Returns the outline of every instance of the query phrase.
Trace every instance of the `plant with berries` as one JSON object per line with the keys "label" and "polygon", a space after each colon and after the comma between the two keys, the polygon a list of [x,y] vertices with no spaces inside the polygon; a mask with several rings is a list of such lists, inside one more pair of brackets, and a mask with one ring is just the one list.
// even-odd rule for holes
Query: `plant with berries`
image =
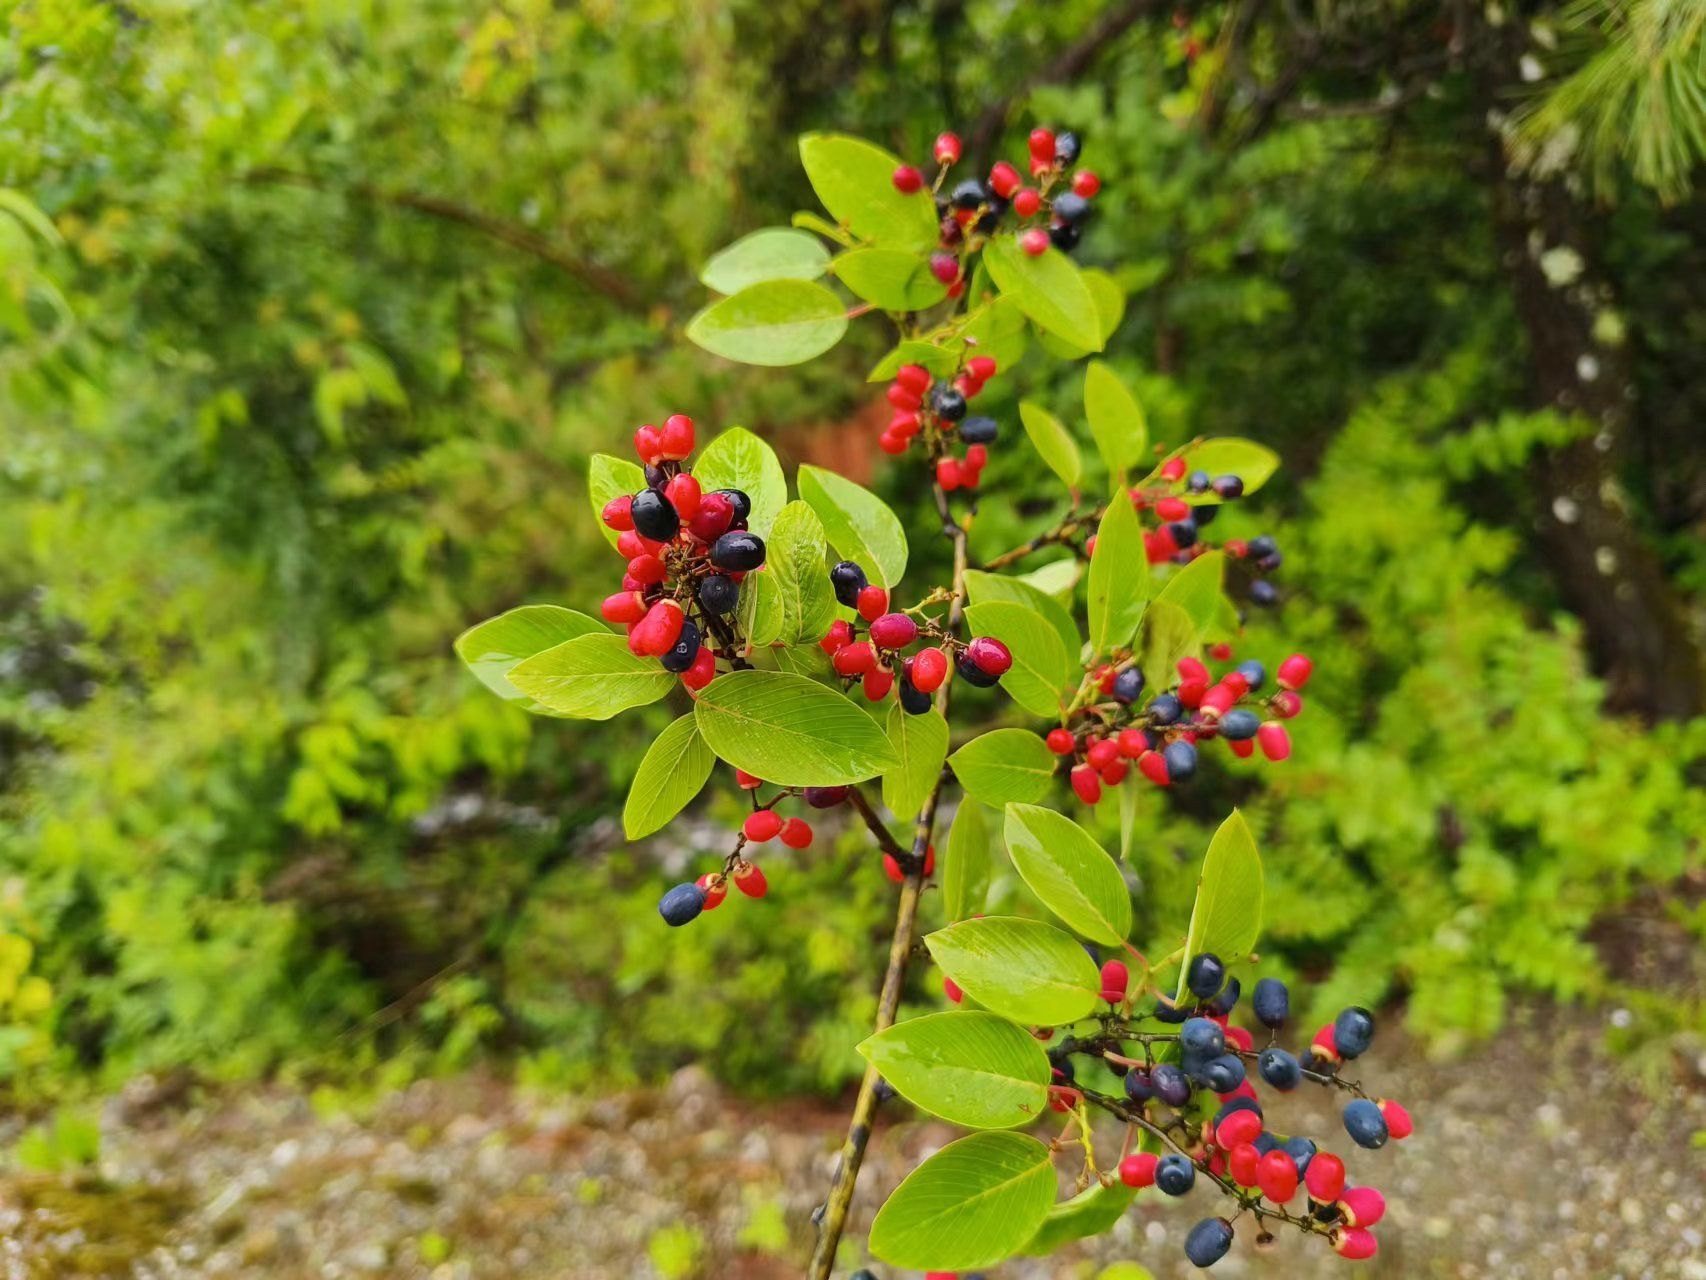
{"label": "plant with berries", "polygon": [[[701,274],[723,296],[690,322],[687,336],[718,355],[759,365],[793,364],[828,350],[860,315],[883,313],[897,340],[873,371],[891,414],[877,442],[886,454],[918,457],[954,564],[950,581],[909,590],[907,529],[881,498],[840,474],[801,464],[792,483],[768,443],[736,426],[701,444],[695,422],[676,412],[633,433],[633,457],[593,456],[589,495],[616,558],[597,616],[554,605],[526,605],[469,630],[457,650],[491,690],[533,713],[598,720],[674,696],[681,710],[638,765],[623,813],[630,840],[659,831],[699,794],[722,761],[744,799],[742,820],[713,864],[661,897],[662,922],[682,927],[736,897],[765,899],[771,870],[813,846],[816,814],[844,810],[869,832],[881,871],[900,888],[864,1082],[821,1219],[812,1275],[830,1276],[878,1102],[894,1095],[977,1131],[915,1169],[878,1214],[869,1246],[890,1263],[927,1270],[978,1268],[1108,1228],[1142,1185],[1176,1196],[1211,1184],[1235,1203],[1188,1234],[1193,1261],[1224,1255],[1241,1218],[1300,1226],[1358,1257],[1374,1210],[1333,1190],[1289,1208],[1310,1166],[1303,1139],[1278,1140],[1261,1129],[1256,1081],[1283,1092],[1307,1080],[1348,1090],[1347,1134],[1366,1147],[1409,1125],[1338,1074],[1367,1044],[1373,1023],[1348,1010],[1304,1062],[1230,1024],[1262,915],[1261,861],[1236,812],[1211,843],[1192,920],[1153,963],[1134,944],[1131,892],[1116,860],[1053,804],[1187,782],[1209,743],[1225,741],[1224,769],[1255,755],[1283,762],[1312,665],[1305,655],[1236,656],[1245,604],[1271,603],[1279,550],[1267,535],[1214,542],[1207,532],[1225,506],[1258,491],[1278,462],[1263,446],[1230,438],[1153,446],[1136,396],[1108,364],[1091,359],[1083,376],[1083,415],[1107,480],[1090,483],[1074,430],[1031,400],[1017,406],[1024,438],[1065,487],[1064,510],[1025,544],[975,562],[971,553],[984,467],[1004,425],[971,406],[1035,346],[1065,361],[1099,352],[1122,315],[1123,295],[1112,277],[1071,260],[1100,187],[1073,134],[1034,130],[1022,164],[998,161],[981,178],[954,174],[963,150],[953,134],[936,139],[932,175],[858,138],[810,134],[800,142],[805,171],[827,212],[753,233],[712,258]],[[938,887],[947,925],[923,938],[949,1003],[978,1005],[895,1022],[926,887]],[[997,840],[1026,887],[1060,922],[984,915]],[[1056,1205],[1054,1159],[1080,1150],[1079,1196]],[[1287,999],[1263,978],[1252,1002],[1264,1027],[1283,1024]],[[1126,1127],[1119,1157],[1097,1161],[1096,1116]],[[988,727],[990,697],[1008,699],[1035,727]],[[1015,1131],[1063,1115],[1068,1132],[1047,1142]],[[945,801],[954,811],[941,859],[935,841]],[[1130,847],[1136,805],[1122,803],[1122,847]],[[1065,553],[1025,573],[1022,561]],[[1118,949],[1100,964],[1088,946]]]}

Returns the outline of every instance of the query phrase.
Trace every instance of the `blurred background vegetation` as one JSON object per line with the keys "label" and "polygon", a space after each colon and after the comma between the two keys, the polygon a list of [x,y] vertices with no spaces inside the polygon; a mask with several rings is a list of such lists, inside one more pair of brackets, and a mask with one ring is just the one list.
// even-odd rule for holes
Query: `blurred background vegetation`
{"label": "blurred background vegetation", "polygon": [[[1182,920],[1207,830],[1237,802],[1259,827],[1271,884],[1267,951],[1326,1003],[1387,1002],[1442,1052],[1497,1032],[1517,998],[1621,1001],[1617,1044],[1661,1080],[1706,1027],[1698,965],[1706,923],[1702,638],[1706,631],[1706,207],[1689,185],[1706,130],[1698,3],[1277,5],[883,0],[178,4],[11,0],[0,73],[0,1079],[23,1097],[111,1086],[141,1070],[216,1078],[435,1072],[498,1061],[543,1084],[616,1085],[699,1061],[742,1090],[835,1089],[855,1074],[893,898],[858,836],[771,871],[772,896],[664,936],[655,895],[726,843],[727,796],[643,847],[624,847],[613,815],[663,705],[612,728],[525,719],[467,676],[449,646],[467,624],[528,600],[590,606],[610,578],[584,493],[584,460],[670,410],[762,431],[789,459],[840,467],[926,521],[919,475],[874,461],[876,398],[863,381],[879,335],[799,371],[738,370],[680,341],[710,251],[811,203],[792,140],[814,126],[866,134],[915,159],[949,126],[985,161],[1038,120],[1078,130],[1105,186],[1080,258],[1113,269],[1131,297],[1110,357],[1143,391],[1155,438],[1244,434],[1280,449],[1288,467],[1239,520],[1280,534],[1285,605],[1251,622],[1244,653],[1312,652],[1320,672],[1284,768],[1217,767],[1165,804],[1151,795],[1133,861],[1150,930]],[[1013,432],[992,461],[976,550],[999,551],[1046,522],[1054,500]],[[1072,405],[1077,381],[1033,357],[990,390],[1007,424],[1020,391]]]}

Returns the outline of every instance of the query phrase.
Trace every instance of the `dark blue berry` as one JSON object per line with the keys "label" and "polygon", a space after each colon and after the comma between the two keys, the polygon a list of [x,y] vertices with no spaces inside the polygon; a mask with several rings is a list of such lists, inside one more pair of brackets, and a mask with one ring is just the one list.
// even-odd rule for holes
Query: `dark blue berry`
{"label": "dark blue berry", "polygon": [[1206,492],[1211,487],[1211,478],[1206,471],[1197,470],[1190,473],[1186,480],[1186,487],[1192,494],[1200,494]]}
{"label": "dark blue berry", "polygon": [[746,531],[736,531],[722,534],[712,546],[710,554],[711,563],[718,568],[738,572],[751,571],[764,565],[766,552],[763,540],[756,535]]}
{"label": "dark blue berry", "polygon": [[1301,1067],[1296,1057],[1286,1050],[1278,1047],[1271,1047],[1262,1051],[1258,1060],[1258,1069],[1263,1080],[1272,1086],[1283,1091],[1295,1089],[1301,1081]]}
{"label": "dark blue berry", "polygon": [[1199,1077],[1205,1085],[1218,1094],[1230,1093],[1246,1080],[1246,1072],[1242,1059],[1235,1054],[1226,1053],[1216,1057],[1206,1064]]}
{"label": "dark blue berry", "polygon": [[1272,554],[1277,550],[1277,543],[1271,535],[1263,534],[1250,539],[1247,545],[1247,552],[1250,557],[1256,559]]}
{"label": "dark blue berry", "polygon": [[1182,712],[1182,704],[1174,694],[1163,693],[1151,700],[1146,708],[1146,712],[1158,725],[1170,725],[1178,721]]}
{"label": "dark blue berry", "polygon": [[903,675],[898,682],[898,700],[903,710],[909,715],[920,715],[929,712],[932,707],[932,696],[917,689],[908,676]]}
{"label": "dark blue berry", "polygon": [[658,905],[659,914],[670,926],[679,927],[690,922],[702,913],[705,902],[705,892],[695,883],[684,883],[674,887],[664,894]]}
{"label": "dark blue berry", "polygon": [[1057,163],[1064,166],[1075,164],[1081,153],[1082,143],[1078,135],[1070,131],[1064,131],[1055,136],[1055,158]]}
{"label": "dark blue berry", "polygon": [[1278,568],[1283,562],[1283,554],[1276,550],[1270,554],[1262,557],[1256,562],[1259,570],[1265,573],[1271,572]]}
{"label": "dark blue berry", "polygon": [[721,575],[710,575],[699,582],[697,590],[697,597],[702,607],[710,614],[723,614],[732,611],[738,603],[739,585],[731,578]]}
{"label": "dark blue berry", "polygon": [[1233,1241],[1234,1233],[1231,1224],[1223,1218],[1209,1218],[1200,1221],[1194,1225],[1188,1234],[1185,1245],[1185,1253],[1188,1260],[1198,1268],[1209,1268],[1227,1255]]}
{"label": "dark blue berry", "polygon": [[811,807],[818,809],[832,808],[844,802],[849,792],[849,787],[842,785],[837,786],[805,787],[804,798]]}
{"label": "dark blue berry", "polygon": [[1253,1143],[1259,1153],[1264,1155],[1273,1150],[1282,1149],[1283,1143],[1278,1136],[1270,1132],[1264,1132],[1255,1139]]}
{"label": "dark blue berry", "polygon": [[1252,711],[1242,708],[1235,708],[1226,712],[1221,718],[1219,724],[1220,735],[1230,741],[1248,740],[1256,735],[1261,723],[1260,717]]}
{"label": "dark blue berry", "polygon": [[964,210],[972,210],[977,208],[987,200],[987,192],[983,183],[976,179],[967,179],[956,185],[950,195],[950,201],[954,207]]}
{"label": "dark blue berry", "polygon": [[873,1091],[873,1095],[876,1102],[883,1103],[894,1100],[898,1095],[897,1091],[884,1077],[879,1079]]}
{"label": "dark blue berry", "polygon": [[831,567],[830,576],[834,593],[839,602],[850,608],[856,607],[859,592],[869,584],[864,570],[856,563],[851,561],[841,561]]}
{"label": "dark blue berry", "polygon": [[1123,705],[1131,705],[1141,696],[1145,683],[1144,675],[1135,668],[1128,668],[1117,675],[1110,693],[1111,699]]}
{"label": "dark blue berry", "polygon": [[1143,1068],[1133,1068],[1125,1075],[1124,1088],[1128,1098],[1135,1102],[1145,1102],[1156,1095],[1151,1081],[1150,1072]]}
{"label": "dark blue berry", "polygon": [[1222,989],[1226,979],[1226,966],[1215,953],[1203,952],[1191,958],[1187,976],[1187,989],[1200,1000],[1210,999]]}
{"label": "dark blue berry", "polygon": [[1218,516],[1220,508],[1212,503],[1194,507],[1191,518],[1197,526],[1199,530],[1213,523]]}
{"label": "dark blue berry", "polygon": [[680,518],[675,508],[663,494],[653,489],[647,489],[632,497],[630,509],[634,529],[644,537],[660,542],[667,542],[676,537],[680,529]]}
{"label": "dark blue berry", "polygon": [[1072,192],[1065,192],[1055,198],[1052,208],[1053,217],[1075,226],[1082,223],[1087,217],[1090,211],[1090,204],[1088,200]]}
{"label": "dark blue berry", "polygon": [[691,668],[700,650],[701,639],[698,625],[690,618],[685,618],[678,638],[674,646],[661,657],[660,661],[665,670],[676,673],[683,673]]}
{"label": "dark blue berry", "polygon": [[992,688],[999,682],[999,676],[984,672],[973,660],[967,652],[963,652],[955,665],[960,677],[967,683],[978,688]]}
{"label": "dark blue berry", "polygon": [[1182,550],[1194,545],[1198,536],[1198,528],[1194,520],[1186,519],[1169,523],[1165,527],[1171,535],[1176,546]]}
{"label": "dark blue berry", "polygon": [[868,1269],[861,1269],[851,1275],[850,1280],[877,1280],[875,1274]]}
{"label": "dark blue berry", "polygon": [[1050,1055],[1050,1062],[1054,1084],[1067,1085],[1075,1082],[1075,1068],[1070,1058],[1064,1055]]}
{"label": "dark blue berry", "polygon": [[1334,1047],[1342,1058],[1351,1059],[1359,1056],[1369,1048],[1374,1032],[1374,1019],[1370,1011],[1360,1006],[1353,1006],[1342,1010],[1334,1020]]}
{"label": "dark blue berry", "polygon": [[1010,207],[1010,201],[991,193],[988,199],[986,210],[977,220],[975,225],[977,230],[988,233],[995,229]]}
{"label": "dark blue berry", "polygon": [[1300,1178],[1304,1175],[1318,1148],[1314,1141],[1306,1137],[1290,1137],[1281,1146],[1292,1159],[1297,1168]]}
{"label": "dark blue berry", "polygon": [[1375,1103],[1367,1099],[1358,1098],[1344,1107],[1343,1118],[1345,1129],[1354,1142],[1367,1149],[1377,1149],[1385,1145],[1389,1135],[1388,1126]]}
{"label": "dark blue berry", "polygon": [[1156,1167],[1155,1185],[1168,1196],[1181,1196],[1189,1192],[1195,1182],[1195,1167],[1189,1159],[1182,1155],[1176,1153],[1163,1156]]}
{"label": "dark blue berry", "polygon": [[1225,500],[1231,500],[1240,497],[1244,491],[1244,485],[1240,476],[1229,474],[1220,476],[1215,478],[1212,486],[1216,494]]}
{"label": "dark blue berry", "polygon": [[962,441],[968,444],[991,444],[997,439],[999,432],[998,424],[994,418],[979,415],[964,418],[959,425],[958,432]]}
{"label": "dark blue berry", "polygon": [[1278,1029],[1284,1024],[1289,1014],[1289,992],[1283,981],[1270,977],[1264,977],[1257,982],[1253,992],[1252,1006],[1256,1017],[1265,1026],[1271,1029]]}
{"label": "dark blue berry", "polygon": [[1163,1001],[1158,1001],[1153,1016],[1163,1023],[1176,1024],[1183,1023],[1190,1015],[1189,1009]]}
{"label": "dark blue berry", "polygon": [[738,523],[745,522],[750,518],[752,506],[750,498],[746,492],[736,488],[725,488],[714,491],[728,499],[733,509],[732,521]]}
{"label": "dark blue berry", "polygon": [[950,386],[939,386],[931,392],[931,405],[937,415],[947,421],[958,421],[965,417],[967,406],[965,396],[958,390]]}
{"label": "dark blue berry", "polygon": [[1225,1033],[1219,1025],[1206,1017],[1193,1017],[1184,1022],[1179,1035],[1179,1041],[1183,1049],[1200,1053],[1212,1058],[1223,1052],[1225,1047]]}
{"label": "dark blue berry", "polygon": [[1211,1002],[1212,1011],[1222,1016],[1229,1015],[1236,1006],[1241,994],[1241,981],[1235,977],[1230,979],[1220,993]]}
{"label": "dark blue berry", "polygon": [[1169,780],[1176,782],[1186,780],[1194,775],[1197,765],[1197,751],[1194,744],[1181,739],[1168,744],[1162,752]]}
{"label": "dark blue berry", "polygon": [[1081,237],[1081,229],[1080,225],[1063,222],[1053,222],[1049,229],[1049,238],[1054,247],[1064,252],[1068,252],[1077,246]]}
{"label": "dark blue berry", "polygon": [[1267,607],[1278,602],[1278,592],[1274,585],[1264,579],[1257,579],[1250,584],[1249,593],[1250,600],[1258,606]]}
{"label": "dark blue berry", "polygon": [[1191,1084],[1182,1069],[1170,1062],[1156,1065],[1151,1071],[1151,1081],[1156,1097],[1171,1106],[1179,1107],[1188,1102],[1191,1094]]}
{"label": "dark blue berry", "polygon": [[1266,681],[1266,675],[1265,666],[1260,661],[1252,659],[1239,664],[1235,670],[1247,680],[1249,690],[1253,692],[1260,689]]}

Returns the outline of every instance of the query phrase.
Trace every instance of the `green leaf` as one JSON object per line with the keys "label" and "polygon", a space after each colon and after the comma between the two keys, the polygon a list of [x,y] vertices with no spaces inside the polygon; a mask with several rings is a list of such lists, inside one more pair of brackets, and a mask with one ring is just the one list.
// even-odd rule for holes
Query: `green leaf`
{"label": "green leaf", "polygon": [[749,573],[741,583],[737,611],[740,629],[752,650],[775,643],[781,636],[786,621],[779,580],[767,570]]}
{"label": "green leaf", "polygon": [[1004,643],[1012,653],[1013,666],[1002,678],[1002,687],[1015,702],[1038,716],[1055,717],[1061,713],[1066,657],[1060,638],[1052,625],[1040,612],[1023,604],[1002,600],[969,606],[964,613],[974,637],[990,636]]}
{"label": "green leaf", "polygon": [[1148,432],[1143,410],[1128,388],[1104,361],[1094,360],[1085,368],[1084,403],[1088,425],[1110,474],[1112,489],[1123,488],[1129,469],[1144,458],[1148,447]]}
{"label": "green leaf", "polygon": [[1088,351],[1102,350],[1101,321],[1094,298],[1074,261],[1053,247],[1036,257],[1024,253],[1013,236],[1003,234],[988,242],[983,257],[990,275],[1003,294],[1013,297],[1026,316],[1044,330]]}
{"label": "green leaf", "polygon": [[843,228],[828,221],[816,213],[808,211],[797,211],[791,217],[790,222],[793,227],[817,233],[845,246],[851,246],[855,243],[854,238]]}
{"label": "green leaf", "polygon": [[1089,570],[1087,607],[1091,647],[1095,655],[1106,655],[1128,648],[1145,611],[1151,583],[1142,530],[1134,506],[1121,492],[1111,501],[1099,525]]}
{"label": "green leaf", "polygon": [[902,162],[893,154],[869,142],[851,136],[813,133],[802,136],[799,143],[802,165],[819,200],[835,219],[859,236],[889,247],[925,253],[936,245],[940,233],[933,198],[928,190],[905,194],[895,188],[891,177]]}
{"label": "green leaf", "polygon": [[1008,1132],[975,1133],[950,1144],[919,1165],[893,1192],[872,1223],[868,1244],[873,1254],[895,1266],[923,1270],[966,1270],[991,1266],[1013,1255],[1040,1228],[1054,1199],[1056,1182],[1048,1148],[1032,1137]]}
{"label": "green leaf", "polygon": [[1069,1200],[1057,1203],[1050,1208],[1042,1226],[1020,1252],[1030,1256],[1046,1255],[1070,1242],[1099,1235],[1111,1229],[1129,1208],[1137,1191],[1118,1182],[1106,1187],[1099,1182]]}
{"label": "green leaf", "polygon": [[1218,623],[1223,595],[1224,552],[1212,551],[1199,556],[1173,574],[1156,594],[1156,600],[1169,602],[1181,608],[1190,617],[1199,634]]}
{"label": "green leaf", "polygon": [[1010,803],[1005,810],[1004,838],[1010,856],[1021,877],[1046,907],[1074,930],[1093,941],[1116,946],[1124,942],[1131,930],[1132,906],[1125,880],[1111,857],[1079,825],[1063,815],[1034,805]]}
{"label": "green leaf", "polygon": [[[1080,273],[1094,300],[1099,330],[1104,348],[1117,329],[1125,313],[1126,291],[1110,274],[1097,268],[1081,268]],[[1067,341],[1054,334],[1044,332],[1040,337],[1043,348],[1061,359],[1072,361],[1090,354],[1090,350]]]}
{"label": "green leaf", "polygon": [[[1062,686],[1076,686],[1079,669],[1079,657],[1083,642],[1072,616],[1056,597],[1026,579],[968,569],[964,576],[970,602],[974,605],[997,601],[1010,601],[1033,609],[1048,621],[1060,639],[1065,660],[1057,682]],[[1075,561],[1062,562],[1074,566]]]}
{"label": "green leaf", "polygon": [[959,331],[960,337],[973,354],[985,355],[995,359],[1000,370],[1010,371],[1024,354],[1028,341],[1028,327],[1024,312],[1016,300],[1010,297],[997,297],[971,313]]}
{"label": "green leaf", "polygon": [[510,669],[508,679],[517,689],[557,714],[574,718],[605,720],[629,708],[657,701],[677,685],[677,676],[663,669],[655,658],[640,658],[629,651],[625,637],[607,633],[583,635],[531,656]]}
{"label": "green leaf", "polygon": [[1176,680],[1176,662],[1200,649],[1200,638],[1195,624],[1181,607],[1170,601],[1152,601],[1144,615],[1138,650],[1140,669],[1143,673],[1147,687],[1155,690],[1166,689]]}
{"label": "green leaf", "polygon": [[1026,1025],[1060,1026],[1090,1015],[1100,997],[1099,969],[1072,935],[1046,923],[1009,917],[985,917],[962,921],[925,937],[926,946],[943,971],[969,996],[993,1012]]}
{"label": "green leaf", "polygon": [[701,310],[688,324],[684,334],[697,345],[729,360],[760,366],[784,366],[802,363],[832,348],[846,332],[847,320],[844,304],[831,290],[813,281],[782,279],[756,283]]}
{"label": "green leaf", "polygon": [[904,573],[908,557],[907,539],[899,518],[882,500],[868,490],[834,472],[803,464],[796,475],[800,494],[822,520],[829,542],[840,556],[858,563],[873,583],[887,587],[897,586]]}
{"label": "green leaf", "polygon": [[980,1129],[1009,1128],[1035,1120],[1046,1110],[1051,1069],[1044,1049],[1027,1031],[1005,1019],[982,1011],[936,1013],[899,1023],[866,1039],[857,1048],[892,1087],[916,1106],[953,1123]]}
{"label": "green leaf", "polygon": [[933,709],[921,715],[910,715],[895,701],[887,714],[887,737],[899,763],[882,776],[882,801],[896,817],[909,818],[918,812],[934,786],[947,753],[949,730],[946,720]]}
{"label": "green leaf", "polygon": [[782,228],[765,228],[750,233],[712,256],[701,269],[700,280],[708,287],[724,294],[734,294],[753,284],[776,279],[814,280],[824,274],[831,256],[818,238],[804,231]]}
{"label": "green leaf", "polygon": [[918,364],[939,377],[953,373],[960,363],[956,351],[924,341],[908,340],[900,343],[876,364],[867,376],[869,382],[888,382],[904,364]]}
{"label": "green leaf", "polygon": [[834,675],[829,657],[816,642],[789,646],[780,646],[770,650],[779,670],[821,681],[827,681]]}
{"label": "green leaf", "polygon": [[1069,489],[1076,490],[1082,471],[1082,461],[1077,444],[1061,422],[1040,405],[1030,401],[1021,401],[1019,406],[1021,421],[1028,437],[1039,455]]}
{"label": "green leaf", "polygon": [[982,914],[986,905],[990,872],[990,834],[983,806],[967,794],[957,809],[949,833],[945,859],[942,860],[940,873],[945,909],[950,922]]}
{"label": "green leaf", "polygon": [[781,602],[782,622],[775,638],[786,644],[819,641],[836,617],[836,602],[828,575],[824,527],[815,512],[804,501],[787,502],[776,519],[767,542],[767,562],[760,576],[771,578]]}
{"label": "green leaf", "polygon": [[1068,608],[1072,605],[1076,586],[1082,575],[1081,565],[1077,559],[1069,557],[1044,564],[1024,574],[1017,575],[1015,579],[1038,589]]}
{"label": "green leaf", "polygon": [[[590,634],[611,634],[603,622],[582,613],[553,605],[532,605],[515,608],[466,630],[455,642],[454,649],[481,682],[507,701],[531,704],[532,700],[507,680],[507,673],[522,660],[580,636]],[[544,707],[534,704],[527,709],[543,712]]]}
{"label": "green leaf", "polygon": [[1011,802],[1033,802],[1042,798],[1048,791],[1056,771],[1057,760],[1037,734],[1026,729],[1005,728],[994,730],[972,739],[951,755],[949,761],[962,787],[968,794],[993,807],[1000,808]]}
{"label": "green leaf", "polygon": [[716,758],[699,733],[694,716],[689,713],[672,722],[650,745],[633,779],[623,812],[624,835],[631,841],[661,829],[699,793],[713,767]]}
{"label": "green leaf", "polygon": [[1120,861],[1129,862],[1136,829],[1136,819],[1139,808],[1139,795],[1137,777],[1134,771],[1119,787],[1120,841]]}
{"label": "green leaf", "polygon": [[1235,809],[1213,836],[1202,866],[1183,957],[1177,995],[1182,998],[1191,958],[1203,952],[1213,952],[1230,965],[1250,954],[1260,934],[1264,900],[1264,878],[1260,859],[1253,836],[1240,812]]}
{"label": "green leaf", "polygon": [[862,781],[888,771],[898,763],[887,739],[873,719],[845,696],[807,678],[782,672],[743,670],[721,675],[699,694],[694,713],[705,740],[723,761],[782,786],[840,785]]}
{"label": "green leaf", "polygon": [[882,309],[892,311],[913,311],[931,306],[946,297],[946,286],[931,273],[927,259],[919,254],[902,250],[872,247],[852,250],[836,257],[831,268],[833,276],[858,297]]}
{"label": "green leaf", "polygon": [[[1243,482],[1243,495],[1248,496],[1262,487],[1278,468],[1280,459],[1274,451],[1253,441],[1236,437],[1222,437],[1197,441],[1173,451],[1160,461],[1145,482],[1159,481],[1161,468],[1173,457],[1184,457],[1187,471],[1203,470],[1213,477],[1228,474],[1237,475]],[[1185,500],[1195,505],[1210,505],[1222,502],[1212,489],[1202,494],[1182,494]]]}
{"label": "green leaf", "polygon": [[645,488],[644,470],[635,462],[596,452],[590,459],[588,491],[597,526],[609,544],[615,546],[620,534],[603,523],[602,514],[604,506],[614,498],[637,494]]}
{"label": "green leaf", "polygon": [[768,443],[743,427],[736,426],[723,431],[703,449],[693,468],[693,473],[705,492],[723,488],[737,488],[746,493],[751,503],[748,528],[760,537],[768,538],[775,520],[786,501],[786,478],[777,455]]}

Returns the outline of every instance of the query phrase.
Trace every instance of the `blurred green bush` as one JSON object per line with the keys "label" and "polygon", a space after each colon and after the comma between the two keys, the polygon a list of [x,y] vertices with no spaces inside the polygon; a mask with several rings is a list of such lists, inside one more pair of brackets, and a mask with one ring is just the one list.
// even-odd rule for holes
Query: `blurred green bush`
{"label": "blurred green bush", "polygon": [[[814,123],[861,128],[913,153],[1022,65],[1044,62],[1099,6],[969,4],[951,21],[905,4],[886,17],[831,4],[410,6],[362,11],[328,3],[116,8],[57,0],[14,8],[0,66],[0,409],[8,426],[0,482],[0,944],[1,1077],[29,1091],[182,1066],[212,1076],[344,1072],[383,1060],[426,1072],[516,1054],[531,1080],[580,1085],[644,1078],[695,1060],[745,1088],[831,1089],[856,1072],[891,896],[855,837],[772,874],[773,897],[664,939],[654,913],[657,890],[719,827],[624,848],[611,821],[645,741],[512,713],[465,676],[448,646],[466,623],[530,599],[587,605],[604,592],[583,567],[602,552],[584,497],[583,460],[668,410],[766,431],[793,460],[871,466],[863,351],[784,375],[732,370],[669,339],[698,296],[693,270],[711,248],[802,203],[791,136]],[[1496,1030],[1513,991],[1600,998],[1619,990],[1586,934],[1603,913],[1700,867],[1706,730],[1612,719],[1531,535],[1525,461],[1574,437],[1571,422],[1525,412],[1512,314],[1478,188],[1448,121],[1396,153],[1375,120],[1292,123],[1229,155],[1186,126],[1202,82],[1170,34],[1118,42],[1079,88],[1036,90],[1033,112],[1081,128],[1105,186],[1085,256],[1118,259],[1132,303],[1112,355],[1143,389],[1157,440],[1204,432],[1253,436],[1285,452],[1288,471],[1249,514],[1281,533],[1291,598],[1281,619],[1255,618],[1242,651],[1272,660],[1297,647],[1317,656],[1319,690],[1285,769],[1225,768],[1173,804],[1150,803],[1133,863],[1152,926],[1182,912],[1209,823],[1235,799],[1258,821],[1268,867],[1276,964],[1320,979],[1323,1004],[1403,998],[1411,1025],[1444,1046]],[[1690,249],[1637,197],[1616,215],[1628,316],[1699,330],[1706,289],[1675,291]],[[992,461],[977,551],[1004,550],[1042,522],[1055,503],[1014,431]],[[1706,381],[1674,350],[1637,369],[1650,386],[1698,398]],[[1699,541],[1662,542],[1678,582],[1706,581]],[[872,483],[923,520],[923,496],[883,466]],[[1021,368],[999,394],[1073,397]],[[1698,998],[1669,1002],[1657,1031],[1702,1020]]]}

